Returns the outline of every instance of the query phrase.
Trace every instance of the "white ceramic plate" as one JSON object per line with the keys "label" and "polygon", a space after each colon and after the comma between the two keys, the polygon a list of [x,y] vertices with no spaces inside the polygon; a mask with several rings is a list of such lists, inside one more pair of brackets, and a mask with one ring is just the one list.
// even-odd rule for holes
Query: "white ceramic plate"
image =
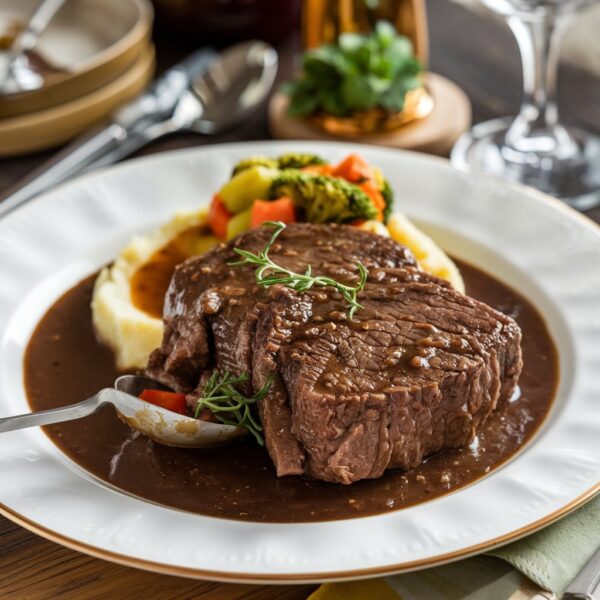
{"label": "white ceramic plate", "polygon": [[[553,410],[536,437],[516,458],[476,484],[428,503],[378,516],[333,522],[301,524],[255,524],[205,517],[158,506],[123,493],[90,476],[63,455],[39,429],[0,435],[0,509],[5,515],[45,537],[96,556],[142,568],[207,579],[273,582],[321,581],[396,572],[431,565],[479,552],[542,527],[591,497],[600,485],[600,228],[555,201],[527,189],[512,187],[494,180],[453,171],[446,161],[410,153],[359,147],[365,158],[382,167],[395,189],[398,206],[436,237],[449,252],[481,267],[522,292],[543,313],[560,352],[560,384]],[[135,232],[145,231],[168,219],[175,209],[196,207],[207,201],[228,175],[235,160],[251,154],[275,155],[283,151],[316,151],[334,161],[354,148],[348,144],[258,143],[194,149],[141,159],[67,184],[0,221],[0,416],[28,411],[22,380],[22,357],[30,334],[45,310],[69,287],[110,260]]]}

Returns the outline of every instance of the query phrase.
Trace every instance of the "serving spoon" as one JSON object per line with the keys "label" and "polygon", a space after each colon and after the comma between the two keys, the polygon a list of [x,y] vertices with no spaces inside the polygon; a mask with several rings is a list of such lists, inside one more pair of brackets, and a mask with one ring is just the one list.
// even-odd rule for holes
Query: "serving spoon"
{"label": "serving spoon", "polygon": [[148,377],[132,375],[124,375],[116,379],[114,388],[105,388],[82,402],[58,408],[10,417],[0,418],[0,433],[31,427],[49,425],[83,418],[101,411],[108,405],[113,405],[121,419],[132,428],[160,444],[183,448],[194,448],[209,447],[229,442],[246,435],[246,429],[200,420],[176,413],[142,400],[138,397],[143,390],[152,389],[170,391],[168,387]]}

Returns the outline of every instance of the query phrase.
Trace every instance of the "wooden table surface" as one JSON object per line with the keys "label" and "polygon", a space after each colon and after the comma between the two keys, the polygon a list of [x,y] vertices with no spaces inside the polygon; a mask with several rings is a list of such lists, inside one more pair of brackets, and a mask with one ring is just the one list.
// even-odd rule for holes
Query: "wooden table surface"
{"label": "wooden table surface", "polygon": [[[10,600],[39,600],[51,598],[84,600],[100,598],[158,600],[172,599],[233,600],[271,599],[288,600],[304,599],[317,586],[280,586],[274,587],[219,584],[153,574],[113,564],[78,553],[38,537],[0,516],[0,598]],[[521,92],[520,65],[516,48],[511,35],[503,24],[481,17],[445,0],[428,0],[431,46],[431,69],[452,79],[464,88],[473,103],[473,114],[475,122],[513,113],[518,109]],[[600,80],[574,67],[563,65],[560,72],[559,101],[565,121],[600,133]],[[142,153],[148,153],[205,143],[267,139],[266,112],[262,111],[239,128],[217,139],[205,139],[192,135],[182,135],[153,144]],[[52,154],[48,153],[0,161],[0,193],[22,177],[27,175]],[[166,68],[189,50],[175,45],[164,33],[156,38],[160,71]],[[283,77],[289,76],[293,66],[294,40],[280,47]],[[600,223],[600,207],[587,214]]]}

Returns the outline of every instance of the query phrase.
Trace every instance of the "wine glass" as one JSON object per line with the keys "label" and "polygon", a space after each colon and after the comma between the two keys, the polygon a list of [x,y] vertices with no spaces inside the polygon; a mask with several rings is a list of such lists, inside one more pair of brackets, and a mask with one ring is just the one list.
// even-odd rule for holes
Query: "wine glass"
{"label": "wine glass", "polygon": [[571,206],[584,210],[600,204],[600,137],[574,127],[562,125],[559,121],[555,94],[558,62],[558,50],[560,38],[577,13],[597,0],[482,0],[485,5],[504,16],[517,41],[522,59],[524,95],[520,111],[516,118],[503,118],[481,123],[460,138],[452,150],[451,159],[453,165],[464,170],[481,170],[508,180],[529,185],[563,200]]}

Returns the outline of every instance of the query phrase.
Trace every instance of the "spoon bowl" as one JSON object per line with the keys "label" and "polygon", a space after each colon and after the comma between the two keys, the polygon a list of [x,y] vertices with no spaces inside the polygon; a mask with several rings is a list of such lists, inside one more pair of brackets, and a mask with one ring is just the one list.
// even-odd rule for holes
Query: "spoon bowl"
{"label": "spoon bowl", "polygon": [[239,43],[225,50],[204,70],[191,81],[188,89],[180,95],[170,117],[147,127],[111,153],[95,161],[89,168],[96,168],[110,164],[127,156],[142,146],[163,136],[184,131],[190,131],[206,135],[213,135],[227,131],[242,122],[264,102],[272,88],[276,77],[278,65],[277,53],[273,47],[262,41],[252,40]]}
{"label": "spoon bowl", "polygon": [[144,389],[156,389],[170,391],[169,388],[152,379],[143,376],[125,375],[118,378],[115,382],[115,389],[104,390],[112,395],[108,401],[114,405],[120,419],[132,428],[160,444],[184,448],[208,447],[222,444],[233,440],[245,435],[245,430],[241,428],[205,421],[176,413],[141,400],[138,396]]}
{"label": "spoon bowl", "polygon": [[274,83],[277,72],[278,59],[275,49],[265,42],[253,40],[235,45],[224,52],[208,69],[192,82],[190,91],[202,104],[202,112],[198,118],[190,122],[189,128],[199,133],[213,135],[233,127],[241,122],[265,100]]}

